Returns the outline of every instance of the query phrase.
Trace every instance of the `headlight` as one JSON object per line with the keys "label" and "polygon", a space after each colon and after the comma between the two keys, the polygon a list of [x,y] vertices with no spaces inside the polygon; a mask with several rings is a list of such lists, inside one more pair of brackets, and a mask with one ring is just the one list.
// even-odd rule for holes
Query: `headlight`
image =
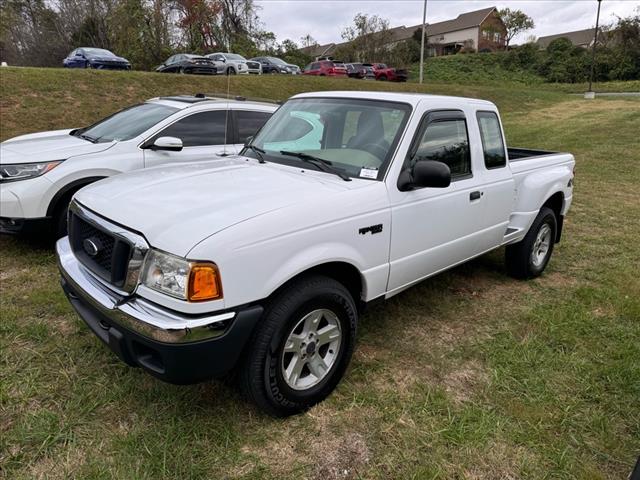
{"label": "headlight", "polygon": [[38,177],[46,173],[54,168],[62,162],[62,160],[57,161],[42,163],[18,164],[0,165],[0,182],[9,182]]}
{"label": "headlight", "polygon": [[222,298],[222,292],[219,273],[216,265],[212,263],[191,262],[179,257],[155,250],[150,250],[145,261],[142,277],[142,283],[146,286],[157,291],[185,300],[194,301],[212,300]]}

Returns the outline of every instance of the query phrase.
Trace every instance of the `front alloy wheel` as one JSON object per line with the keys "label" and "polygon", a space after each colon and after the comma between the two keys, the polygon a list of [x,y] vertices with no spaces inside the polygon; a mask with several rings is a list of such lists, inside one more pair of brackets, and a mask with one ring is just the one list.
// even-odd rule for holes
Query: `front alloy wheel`
{"label": "front alloy wheel", "polygon": [[327,309],[318,309],[307,314],[297,323],[287,338],[283,351],[281,365],[281,373],[288,386],[295,390],[303,390],[315,386],[323,380],[336,362],[340,348],[342,336],[340,323],[335,313]]}
{"label": "front alloy wheel", "polygon": [[309,275],[290,284],[269,300],[265,308],[265,313],[245,351],[244,361],[239,365],[238,378],[244,394],[264,411],[275,416],[286,416],[301,412],[326,398],[338,384],[348,365],[354,348],[358,313],[350,292],[339,282],[331,278],[319,275]]}

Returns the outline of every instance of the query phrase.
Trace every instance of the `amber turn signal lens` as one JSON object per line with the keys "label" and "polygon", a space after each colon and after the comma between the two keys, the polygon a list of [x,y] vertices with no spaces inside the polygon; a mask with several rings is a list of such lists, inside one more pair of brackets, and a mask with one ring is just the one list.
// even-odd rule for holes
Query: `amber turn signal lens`
{"label": "amber turn signal lens", "polygon": [[222,298],[222,292],[219,273],[216,264],[196,264],[191,266],[188,288],[188,301],[202,301]]}

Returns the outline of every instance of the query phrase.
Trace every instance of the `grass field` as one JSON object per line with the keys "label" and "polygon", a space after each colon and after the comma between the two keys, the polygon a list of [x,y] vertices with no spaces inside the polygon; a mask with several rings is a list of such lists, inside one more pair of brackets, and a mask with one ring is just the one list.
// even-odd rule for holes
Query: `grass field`
{"label": "grass field", "polygon": [[[120,363],[77,318],[61,293],[51,242],[0,237],[0,476],[9,479],[54,478],[316,478],[320,479],[457,478],[510,478],[623,479],[629,474],[640,450],[640,193],[640,100],[632,98],[605,98],[587,101],[545,86],[491,85],[463,86],[431,83],[424,86],[369,83],[366,88],[466,95],[492,99],[501,109],[510,145],[573,152],[577,159],[577,174],[574,202],[562,239],[544,276],[531,282],[518,282],[505,276],[500,250],[432,279],[371,310],[361,319],[359,342],[351,367],[337,390],[327,401],[303,415],[280,421],[263,416],[241,399],[234,389],[217,382],[185,387],[169,386]],[[20,69],[2,69],[0,76],[1,139],[25,132],[83,125],[135,101],[162,94],[225,91],[225,79],[131,73]],[[359,81],[297,78],[232,78],[231,92],[280,99],[300,91],[361,88]]]}

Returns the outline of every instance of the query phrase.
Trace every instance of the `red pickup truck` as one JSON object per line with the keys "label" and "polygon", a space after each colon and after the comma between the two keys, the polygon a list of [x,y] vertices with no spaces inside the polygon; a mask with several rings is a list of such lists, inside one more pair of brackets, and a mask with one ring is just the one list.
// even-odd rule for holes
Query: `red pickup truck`
{"label": "red pickup truck", "polygon": [[[390,67],[383,63],[375,63],[370,65],[372,66],[377,80],[383,81],[406,82],[408,78],[408,72],[404,69],[398,69]],[[369,64],[363,64],[366,66]]]}

